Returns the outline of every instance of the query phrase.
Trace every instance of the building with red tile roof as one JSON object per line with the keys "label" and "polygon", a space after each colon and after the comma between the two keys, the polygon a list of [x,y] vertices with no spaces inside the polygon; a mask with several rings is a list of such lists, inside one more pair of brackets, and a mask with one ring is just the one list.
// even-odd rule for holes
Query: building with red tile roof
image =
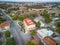
{"label": "building with red tile roof", "polygon": [[10,23],[8,22],[4,22],[0,24],[0,28],[5,28],[6,29],[10,27]]}
{"label": "building with red tile roof", "polygon": [[35,29],[36,26],[34,22],[29,18],[25,18],[23,21],[24,22],[24,26],[26,31],[29,30]]}
{"label": "building with red tile roof", "polygon": [[52,39],[48,37],[45,37],[44,40],[45,44],[48,45],[56,45],[56,41],[55,41]]}

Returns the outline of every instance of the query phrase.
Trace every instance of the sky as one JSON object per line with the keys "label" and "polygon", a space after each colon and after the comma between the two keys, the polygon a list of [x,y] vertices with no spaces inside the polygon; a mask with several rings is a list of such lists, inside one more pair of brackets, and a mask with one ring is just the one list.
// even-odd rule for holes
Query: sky
{"label": "sky", "polygon": [[60,0],[0,0],[1,1],[7,1],[18,2],[60,2]]}

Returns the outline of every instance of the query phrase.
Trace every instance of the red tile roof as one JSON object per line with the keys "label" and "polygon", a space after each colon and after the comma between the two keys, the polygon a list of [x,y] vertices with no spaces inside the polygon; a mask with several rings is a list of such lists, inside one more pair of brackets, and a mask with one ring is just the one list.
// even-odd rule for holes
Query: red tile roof
{"label": "red tile roof", "polygon": [[31,19],[27,18],[26,18],[22,21],[25,21],[26,25],[29,26],[35,24]]}
{"label": "red tile roof", "polygon": [[10,23],[8,22],[3,22],[5,23],[1,23],[0,26],[2,28],[7,27],[5,26],[10,26]]}
{"label": "red tile roof", "polygon": [[49,45],[56,45],[56,42],[52,39],[48,37],[45,37],[44,40],[48,42],[49,43],[51,44]]}

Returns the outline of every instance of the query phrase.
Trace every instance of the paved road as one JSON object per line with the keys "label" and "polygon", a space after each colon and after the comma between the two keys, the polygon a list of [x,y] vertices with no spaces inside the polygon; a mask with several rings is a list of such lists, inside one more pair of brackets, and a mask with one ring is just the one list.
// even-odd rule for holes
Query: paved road
{"label": "paved road", "polygon": [[3,14],[6,18],[9,23],[11,24],[10,29],[11,34],[13,35],[17,43],[17,45],[25,45],[25,43],[23,39],[21,29],[18,25],[13,22],[10,16],[9,16],[4,12],[0,10],[1,14],[2,12]]}

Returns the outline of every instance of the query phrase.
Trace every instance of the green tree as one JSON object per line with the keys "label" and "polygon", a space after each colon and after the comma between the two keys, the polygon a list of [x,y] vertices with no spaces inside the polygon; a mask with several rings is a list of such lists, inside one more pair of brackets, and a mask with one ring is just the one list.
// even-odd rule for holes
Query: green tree
{"label": "green tree", "polygon": [[41,24],[39,21],[36,23],[36,27],[38,27],[39,28]]}
{"label": "green tree", "polygon": [[53,20],[52,19],[51,20],[48,16],[46,19],[45,17],[45,23],[49,23]]}
{"label": "green tree", "polygon": [[53,16],[51,17],[55,17],[55,13],[50,14]]}
{"label": "green tree", "polygon": [[39,42],[33,39],[34,40],[30,41],[36,45],[39,45]]}
{"label": "green tree", "polygon": [[42,15],[44,18],[48,16],[48,13],[45,9]]}
{"label": "green tree", "polygon": [[58,14],[58,15],[60,19],[60,14]]}
{"label": "green tree", "polygon": [[17,20],[17,18],[16,17],[12,17],[13,20]]}
{"label": "green tree", "polygon": [[5,31],[5,37],[7,37],[5,38],[10,37],[10,32],[9,31]]}
{"label": "green tree", "polygon": [[22,28],[23,24],[20,22],[19,23],[19,24]]}
{"label": "green tree", "polygon": [[56,25],[56,27],[60,27],[60,22],[57,22]]}
{"label": "green tree", "polygon": [[49,23],[53,20],[50,18],[50,16],[46,10],[45,10],[42,15],[45,19],[45,23]]}
{"label": "green tree", "polygon": [[18,20],[23,21],[23,19],[26,17],[22,16],[19,16]]}
{"label": "green tree", "polygon": [[0,40],[0,45],[2,45],[2,42]]}
{"label": "green tree", "polygon": [[39,45],[39,42],[35,41],[37,40],[32,40],[28,42],[27,41],[26,45]]}
{"label": "green tree", "polygon": [[2,23],[3,19],[3,18],[0,17],[0,23]]}
{"label": "green tree", "polygon": [[60,22],[55,22],[54,24],[56,27],[56,32],[60,33]]}
{"label": "green tree", "polygon": [[2,33],[0,33],[0,39],[2,37]]}
{"label": "green tree", "polygon": [[34,14],[29,15],[33,17],[37,17],[37,16],[36,12],[35,14]]}
{"label": "green tree", "polygon": [[29,41],[29,42],[26,43],[26,45],[35,45],[35,44]]}
{"label": "green tree", "polygon": [[6,40],[6,45],[16,45],[16,43],[14,39],[15,38],[10,38]]}
{"label": "green tree", "polygon": [[30,30],[30,33],[31,37],[35,35],[36,35],[36,31],[34,30]]}
{"label": "green tree", "polygon": [[56,30],[59,34],[60,32],[60,28],[57,28]]}

